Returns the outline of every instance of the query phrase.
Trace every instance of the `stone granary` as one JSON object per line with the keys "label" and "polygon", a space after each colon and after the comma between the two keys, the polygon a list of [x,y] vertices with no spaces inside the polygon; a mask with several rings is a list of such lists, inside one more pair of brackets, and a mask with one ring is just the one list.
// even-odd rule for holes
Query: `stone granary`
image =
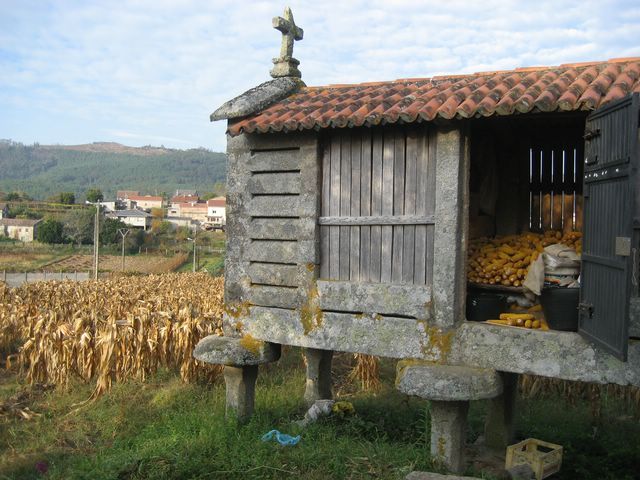
{"label": "stone granary", "polygon": [[[640,386],[640,334],[637,321],[639,224],[637,180],[640,58],[359,84],[309,87],[304,84],[292,53],[293,41],[303,37],[289,10],[273,22],[286,38],[269,81],[227,102],[212,114],[212,120],[228,120],[228,233],[225,272],[225,338],[206,338],[196,347],[195,358],[226,365],[227,405],[242,417],[251,413],[257,364],[278,359],[280,344],[304,347],[308,366],[305,399],[330,398],[332,351],[356,352],[401,359],[396,386],[403,392],[432,400],[431,453],[457,472],[463,468],[462,448],[469,400],[492,399],[485,438],[493,446],[512,441],[512,410],[518,373],[589,382]],[[479,227],[473,204],[482,191],[477,187],[488,170],[494,178],[490,194],[496,197],[491,233],[507,234],[543,227],[555,218],[556,226],[584,231],[580,332],[543,331],[504,327],[466,320],[465,303],[467,288],[466,257],[470,232]],[[563,201],[560,216],[539,200],[547,195]]]}

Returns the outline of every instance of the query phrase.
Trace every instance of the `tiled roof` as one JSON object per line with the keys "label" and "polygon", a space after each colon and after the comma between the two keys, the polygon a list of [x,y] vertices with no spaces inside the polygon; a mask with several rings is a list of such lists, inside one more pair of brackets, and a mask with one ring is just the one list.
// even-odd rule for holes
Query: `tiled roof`
{"label": "tiled roof", "polygon": [[24,219],[8,218],[0,219],[0,225],[5,226],[28,227],[32,227],[42,221],[39,219]]}
{"label": "tiled roof", "polygon": [[139,196],[139,191],[125,190],[120,190],[122,191],[117,191],[116,196],[119,199],[125,199],[130,197],[131,196]]}
{"label": "tiled roof", "polygon": [[217,198],[210,199],[207,201],[207,205],[213,207],[225,207],[226,205],[226,198],[224,197],[215,197]]}
{"label": "tiled roof", "polygon": [[445,119],[497,116],[536,112],[591,110],[633,92],[640,92],[640,58],[625,58],[600,62],[565,64],[555,67],[532,67],[503,71],[347,85],[332,85],[321,87],[307,87],[255,114],[239,120],[229,122],[228,133],[235,135],[245,132],[270,132],[383,125],[400,122],[407,123],[433,120],[439,117]]}
{"label": "tiled roof", "polygon": [[171,203],[181,203],[198,202],[200,198],[196,195],[176,195],[171,198]]}
{"label": "tiled roof", "polygon": [[132,210],[118,210],[114,211],[111,215],[117,217],[151,217],[152,215],[142,210],[134,209],[130,209]]}
{"label": "tiled roof", "polygon": [[188,210],[192,209],[196,210],[200,209],[205,210],[207,209],[207,204],[205,203],[177,203],[179,204],[174,204],[174,209],[177,205],[177,207],[184,210]]}
{"label": "tiled roof", "polygon": [[136,201],[155,201],[155,202],[159,201],[163,201],[163,197],[162,196],[158,196],[144,195],[143,196],[139,195],[132,195],[128,197],[129,200]]}

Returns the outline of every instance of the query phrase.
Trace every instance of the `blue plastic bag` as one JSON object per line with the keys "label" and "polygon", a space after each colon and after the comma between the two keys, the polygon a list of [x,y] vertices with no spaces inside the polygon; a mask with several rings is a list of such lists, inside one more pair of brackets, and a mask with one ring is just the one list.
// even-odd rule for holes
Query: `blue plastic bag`
{"label": "blue plastic bag", "polygon": [[290,435],[281,433],[277,430],[272,430],[262,436],[262,441],[265,442],[269,441],[275,438],[278,443],[283,446],[293,446],[297,444],[301,439],[300,435],[294,437]]}

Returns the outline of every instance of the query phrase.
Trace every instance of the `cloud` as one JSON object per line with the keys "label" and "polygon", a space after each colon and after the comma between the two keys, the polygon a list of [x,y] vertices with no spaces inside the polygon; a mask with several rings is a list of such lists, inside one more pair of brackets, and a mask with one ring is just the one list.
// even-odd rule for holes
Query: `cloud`
{"label": "cloud", "polygon": [[[47,140],[55,131],[55,142],[66,143],[69,139],[89,141],[124,139],[139,144],[162,142],[171,146],[201,146],[223,151],[225,142],[224,123],[209,124],[208,115],[226,100],[267,79],[272,59],[279,51],[280,34],[271,28],[271,16],[283,14],[281,1],[240,2],[223,0],[203,1],[136,0],[132,2],[51,0],[5,0],[0,21],[0,112],[0,136],[30,142]],[[631,1],[577,2],[541,0],[535,4],[505,0],[461,1],[370,0],[309,2],[297,0],[291,4],[297,23],[305,29],[305,39],[296,43],[294,54],[300,61],[304,80],[309,84],[346,83],[482,71],[639,55],[640,5]],[[30,115],[56,122],[55,128],[47,128],[46,121],[28,122]]]}

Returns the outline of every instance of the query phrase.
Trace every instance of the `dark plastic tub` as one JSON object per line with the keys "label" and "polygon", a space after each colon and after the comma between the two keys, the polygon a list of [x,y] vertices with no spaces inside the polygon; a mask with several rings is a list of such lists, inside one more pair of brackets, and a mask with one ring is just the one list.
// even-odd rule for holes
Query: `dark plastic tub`
{"label": "dark plastic tub", "polygon": [[492,319],[498,319],[500,314],[508,310],[505,296],[500,294],[469,291],[467,295],[466,310],[466,318],[470,321],[484,321]]}
{"label": "dark plastic tub", "polygon": [[579,288],[572,288],[552,287],[550,288],[544,288],[541,293],[540,302],[547,322],[551,329],[565,331],[578,331],[578,316]]}

